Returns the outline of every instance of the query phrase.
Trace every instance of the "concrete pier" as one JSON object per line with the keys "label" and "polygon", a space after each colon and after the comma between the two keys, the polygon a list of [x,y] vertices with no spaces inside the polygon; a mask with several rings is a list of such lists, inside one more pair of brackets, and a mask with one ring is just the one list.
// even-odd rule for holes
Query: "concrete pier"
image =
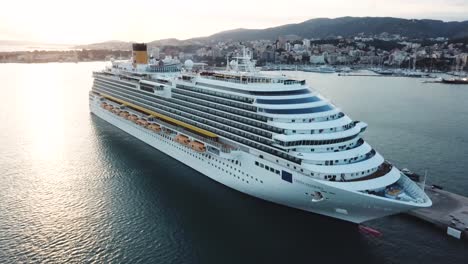
{"label": "concrete pier", "polygon": [[410,211],[408,214],[429,222],[445,230],[448,235],[461,239],[462,238],[468,241],[468,197],[461,196],[438,188],[434,188],[430,186],[426,186],[425,192],[431,199],[433,203],[433,207]]}

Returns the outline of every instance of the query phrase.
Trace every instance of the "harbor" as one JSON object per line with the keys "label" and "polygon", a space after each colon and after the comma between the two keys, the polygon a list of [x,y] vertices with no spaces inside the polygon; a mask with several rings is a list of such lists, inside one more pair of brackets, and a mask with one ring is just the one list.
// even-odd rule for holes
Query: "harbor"
{"label": "harbor", "polygon": [[[437,184],[427,185],[426,183],[426,174],[424,177],[405,168],[401,171],[422,188],[426,194],[432,201],[432,206],[425,208],[417,209],[405,212],[405,214],[427,223],[443,231],[448,236],[461,240],[468,241],[468,197],[463,196],[443,189],[443,187]],[[361,233],[370,235],[376,237],[380,237],[383,235],[380,231],[364,225],[359,225],[358,227]]]}
{"label": "harbor", "polygon": [[432,207],[409,211],[408,214],[436,226],[444,231],[448,235],[458,239],[468,240],[468,198],[442,189],[440,186],[432,185],[425,188],[426,193],[431,199],[433,203]]}
{"label": "harbor", "polygon": [[461,84],[468,84],[468,73],[463,71],[452,72],[426,71],[422,71],[418,69],[387,68],[377,67],[356,66],[352,68],[345,66],[334,67],[330,65],[313,66],[307,65],[283,65],[270,65],[262,67],[261,70],[266,71],[292,72],[290,71],[299,72],[307,72],[318,73],[327,75],[332,74],[342,77],[398,77],[423,79],[423,83]]}
{"label": "harbor", "polygon": [[[319,254],[317,261],[336,263],[359,257],[362,263],[411,263],[416,255],[420,263],[466,263],[468,243],[446,235],[447,219],[441,228],[417,217],[404,215],[373,220],[369,224],[384,234],[379,238],[364,236],[356,230],[355,225],[256,199],[228,189],[157,151],[89,114],[88,93],[92,71],[106,66],[101,61],[88,63],[3,64],[0,73],[6,84],[3,88],[5,102],[0,108],[5,115],[2,142],[3,157],[0,161],[3,169],[0,205],[3,215],[0,236],[11,238],[0,243],[0,262],[8,264],[13,256],[20,256],[18,262],[35,258],[44,262],[86,262],[93,257],[104,262],[121,262],[142,263],[142,259],[164,264],[169,257],[179,263],[243,263],[239,251],[262,247],[247,251],[251,259],[272,263],[281,258],[293,258],[292,263],[304,263],[311,259],[311,248],[329,249],[325,257]],[[468,197],[468,184],[466,180],[468,137],[468,110],[463,102],[468,101],[468,90],[450,86],[440,90],[440,84],[422,84],[419,78],[343,78],[336,75],[296,72],[287,72],[298,78],[305,79],[339,104],[354,118],[367,121],[370,128],[366,134],[393,164],[419,172],[430,171],[427,182],[440,184],[444,189]],[[23,80],[25,76],[35,76],[34,83],[45,83],[44,89],[31,89],[31,83]],[[66,260],[60,258],[62,253],[70,255]],[[327,254],[341,248],[340,254]],[[45,97],[54,99],[44,105]],[[31,112],[41,117],[31,119]],[[428,187],[426,191],[430,196],[433,191]],[[426,102],[423,108],[418,99]],[[436,209],[438,204],[432,197]]]}
{"label": "harbor", "polygon": [[249,264],[319,263],[400,264],[468,264],[468,0],[434,1],[256,1],[127,1],[110,2],[82,1],[68,5],[55,0],[39,1],[5,1],[0,19],[0,91],[2,95],[0,131],[0,264],[20,263]]}

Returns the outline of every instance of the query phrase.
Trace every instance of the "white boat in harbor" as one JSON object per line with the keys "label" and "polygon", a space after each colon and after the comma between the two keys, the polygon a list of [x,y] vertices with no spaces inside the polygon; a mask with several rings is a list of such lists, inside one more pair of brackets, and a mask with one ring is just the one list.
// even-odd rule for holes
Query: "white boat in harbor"
{"label": "white boat in harbor", "polygon": [[403,70],[395,71],[395,74],[399,76],[408,77],[413,77],[418,78],[429,77],[429,73],[424,72],[417,70],[410,70],[406,69],[408,70]]}
{"label": "white boat in harbor", "polygon": [[393,75],[394,73],[394,71],[390,69],[376,68],[371,68],[370,70],[375,73],[381,75]]}
{"label": "white boat in harbor", "polygon": [[349,67],[342,67],[335,70],[338,72],[345,73],[349,73],[353,70]]}
{"label": "white boat in harbor", "polygon": [[308,72],[325,73],[335,73],[336,71],[334,67],[326,65],[320,65],[322,66],[312,67],[307,67],[303,69],[303,71]]}

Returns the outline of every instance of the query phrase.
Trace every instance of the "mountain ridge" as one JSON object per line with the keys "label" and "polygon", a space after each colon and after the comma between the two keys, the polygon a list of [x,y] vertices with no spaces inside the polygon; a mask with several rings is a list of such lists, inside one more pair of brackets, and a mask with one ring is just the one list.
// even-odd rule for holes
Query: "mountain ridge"
{"label": "mountain ridge", "polygon": [[392,34],[399,34],[411,38],[423,38],[438,37],[459,38],[468,36],[468,21],[457,21],[445,22],[440,20],[426,19],[406,19],[390,17],[349,17],[331,18],[317,18],[311,19],[298,23],[284,25],[262,29],[239,29],[219,32],[209,36],[195,39],[200,40],[225,40],[234,39],[239,41],[243,41],[259,39],[266,39],[273,40],[282,35],[296,35],[305,38],[326,38],[332,36],[337,36],[350,37],[362,33],[369,35],[380,34],[384,32]]}
{"label": "mountain ridge", "polygon": [[[383,33],[396,34],[412,39],[421,38],[423,39],[428,38],[445,37],[451,39],[464,38],[468,37],[468,20],[462,21],[446,21],[431,19],[409,19],[390,17],[355,17],[347,16],[336,18],[314,18],[298,23],[287,24],[278,26],[261,29],[253,29],[239,28],[223,31],[204,37],[198,37],[182,40],[175,38],[171,38],[156,40],[147,43],[151,46],[176,46],[199,45],[219,41],[231,41],[274,40],[281,36],[295,36],[298,38],[324,38],[341,36],[344,37],[352,37],[362,33],[367,36],[378,35]],[[80,48],[93,47],[99,47],[104,48],[106,42],[85,45],[76,46]],[[120,46],[118,41],[114,41],[115,46],[131,48],[131,42],[120,41]]]}

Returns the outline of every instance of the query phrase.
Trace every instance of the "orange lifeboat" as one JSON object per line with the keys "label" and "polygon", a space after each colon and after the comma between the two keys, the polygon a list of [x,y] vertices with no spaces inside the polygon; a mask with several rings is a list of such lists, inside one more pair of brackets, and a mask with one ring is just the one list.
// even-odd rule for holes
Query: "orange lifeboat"
{"label": "orange lifeboat", "polygon": [[160,132],[161,130],[160,126],[156,124],[150,124],[146,127],[149,129],[155,132]]}
{"label": "orange lifeboat", "polygon": [[206,152],[206,146],[202,143],[197,141],[193,141],[189,143],[189,146],[194,150],[198,152]]}
{"label": "orange lifeboat", "polygon": [[149,123],[145,120],[143,119],[139,119],[135,122],[139,125],[141,126],[145,126]]}
{"label": "orange lifeboat", "polygon": [[130,115],[126,118],[129,120],[136,123],[138,119],[139,118],[135,115]]}
{"label": "orange lifeboat", "polygon": [[123,111],[118,115],[125,118],[127,118],[129,115],[129,113],[125,111]]}
{"label": "orange lifeboat", "polygon": [[183,145],[188,145],[190,142],[189,138],[187,136],[183,135],[180,135],[180,134],[176,136],[174,140],[179,143]]}

